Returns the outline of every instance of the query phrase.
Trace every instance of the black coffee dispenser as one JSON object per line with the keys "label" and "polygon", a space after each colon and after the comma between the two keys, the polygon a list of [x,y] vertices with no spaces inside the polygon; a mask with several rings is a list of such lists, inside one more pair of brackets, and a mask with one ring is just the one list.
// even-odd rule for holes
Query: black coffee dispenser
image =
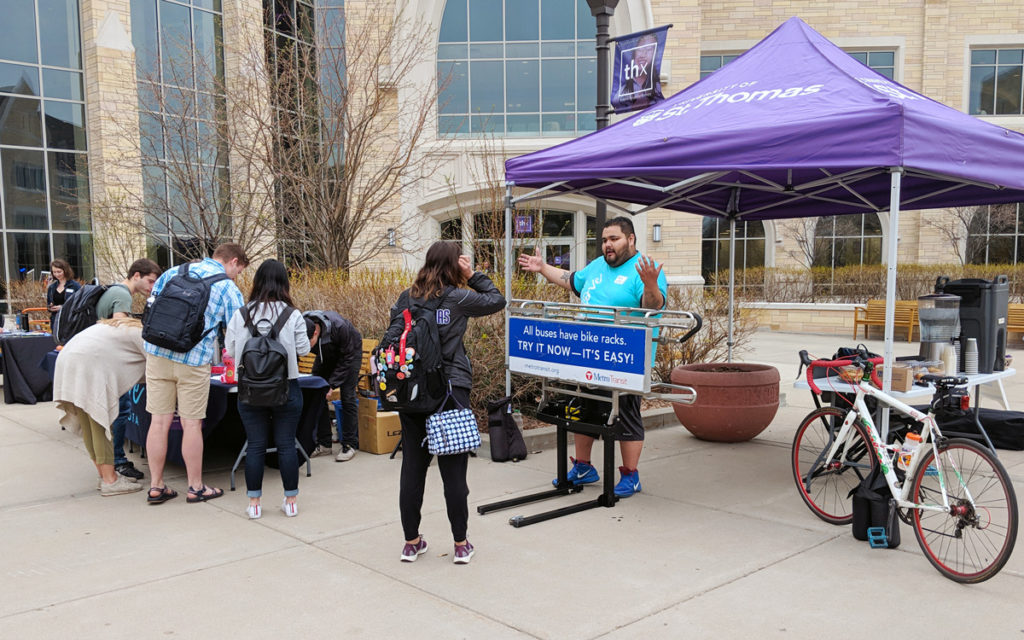
{"label": "black coffee dispenser", "polygon": [[[1007,275],[1000,275],[991,281],[980,279],[964,279],[951,281],[946,276],[938,277],[935,288],[936,293],[945,293],[960,296],[960,345],[966,345],[969,338],[976,338],[978,349],[978,373],[988,373],[1005,370],[1006,330],[1009,290]],[[965,370],[964,357],[967,351],[962,346],[958,366],[959,371]]]}

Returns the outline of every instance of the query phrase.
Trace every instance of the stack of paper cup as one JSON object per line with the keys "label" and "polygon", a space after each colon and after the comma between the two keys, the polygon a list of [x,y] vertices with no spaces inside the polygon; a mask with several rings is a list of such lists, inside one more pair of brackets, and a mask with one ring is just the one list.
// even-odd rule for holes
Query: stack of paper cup
{"label": "stack of paper cup", "polygon": [[978,374],[978,355],[977,338],[968,338],[964,353],[965,373],[968,375],[974,375]]}

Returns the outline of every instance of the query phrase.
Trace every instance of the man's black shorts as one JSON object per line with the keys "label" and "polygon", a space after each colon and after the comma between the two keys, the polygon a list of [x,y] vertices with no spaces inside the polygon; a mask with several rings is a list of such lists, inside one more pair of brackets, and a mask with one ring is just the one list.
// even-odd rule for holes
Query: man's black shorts
{"label": "man's black shorts", "polygon": [[[619,397],[619,417],[623,432],[618,440],[625,441],[642,441],[646,438],[641,415],[641,397],[636,395],[621,393]],[[610,402],[604,402],[588,399],[584,399],[585,412],[591,415],[601,414],[606,416],[610,409]],[[611,396],[611,391],[601,390],[592,390],[594,394]]]}

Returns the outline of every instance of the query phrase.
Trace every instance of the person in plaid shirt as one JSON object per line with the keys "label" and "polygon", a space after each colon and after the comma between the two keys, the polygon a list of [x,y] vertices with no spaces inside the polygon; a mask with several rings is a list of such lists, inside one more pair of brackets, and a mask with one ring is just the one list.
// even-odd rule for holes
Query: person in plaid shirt
{"label": "person in plaid shirt", "polygon": [[[249,265],[249,260],[241,246],[231,243],[218,245],[211,257],[189,265],[189,274],[202,278],[224,272],[229,278],[212,284],[205,314],[205,335],[197,345],[187,352],[176,352],[145,342],[146,353],[147,410],[152,414],[146,445],[151,475],[151,486],[148,496],[149,504],[160,504],[176,496],[177,492],[166,486],[163,477],[170,425],[176,408],[183,428],[182,451],[188,478],[188,503],[201,502],[223,496],[223,489],[207,487],[202,481],[203,438],[202,422],[206,415],[210,378],[210,366],[214,356],[217,332],[210,330],[220,325],[226,326],[232,316],[244,303],[243,296],[233,280]],[[152,296],[158,296],[167,282],[177,274],[178,266],[164,272],[153,288]]]}

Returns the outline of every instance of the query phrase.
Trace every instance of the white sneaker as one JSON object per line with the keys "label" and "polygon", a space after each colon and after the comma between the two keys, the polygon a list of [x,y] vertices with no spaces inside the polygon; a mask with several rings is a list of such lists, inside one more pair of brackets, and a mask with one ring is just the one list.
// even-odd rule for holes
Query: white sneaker
{"label": "white sneaker", "polygon": [[246,510],[248,517],[252,520],[261,518],[262,512],[261,505],[259,504],[254,505],[250,504]]}
{"label": "white sneaker", "polygon": [[100,489],[101,495],[106,497],[136,492],[142,490],[143,486],[131,479],[124,476],[118,475],[115,481],[109,484],[101,482]]}
{"label": "white sneaker", "polygon": [[342,445],[341,449],[335,458],[336,462],[342,462],[347,461],[353,458],[357,450],[347,445]]}
{"label": "white sneaker", "polygon": [[298,515],[297,503],[288,503],[287,499],[285,499],[282,504],[281,509],[287,517],[294,517]]}
{"label": "white sneaker", "polygon": [[332,455],[332,447],[326,447],[322,445],[317,445],[314,449],[309,455],[310,458]]}

